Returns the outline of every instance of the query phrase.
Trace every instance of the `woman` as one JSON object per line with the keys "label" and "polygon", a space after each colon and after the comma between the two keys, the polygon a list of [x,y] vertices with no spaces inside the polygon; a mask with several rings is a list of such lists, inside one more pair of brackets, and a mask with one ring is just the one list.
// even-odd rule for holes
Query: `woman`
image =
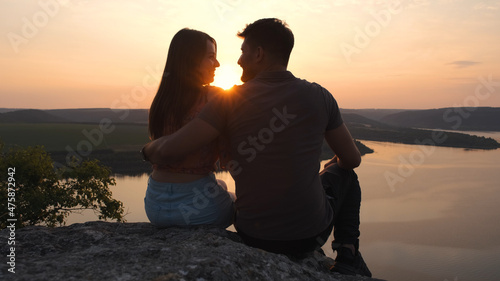
{"label": "woman", "polygon": [[[145,199],[145,205],[146,213],[150,221],[157,226],[164,227],[175,225],[216,225],[224,228],[232,224],[234,212],[233,201],[223,181],[216,181],[214,174],[214,165],[218,156],[218,142],[213,142],[172,165],[153,165],[153,171],[149,179]],[[173,38],[169,48],[166,64],[162,80],[149,112],[149,136],[153,140],[173,133],[197,116],[210,97],[218,89],[209,85],[214,79],[215,69],[220,66],[216,58],[216,41],[205,33],[196,30],[182,29]]]}

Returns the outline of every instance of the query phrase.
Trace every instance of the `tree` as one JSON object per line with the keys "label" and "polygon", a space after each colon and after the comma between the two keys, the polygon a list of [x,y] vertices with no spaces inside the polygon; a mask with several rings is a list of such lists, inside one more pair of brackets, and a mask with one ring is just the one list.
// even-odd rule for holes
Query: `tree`
{"label": "tree", "polygon": [[98,160],[87,160],[80,163],[76,161],[72,163],[71,168],[55,168],[49,154],[40,146],[23,148],[19,147],[12,148],[7,152],[3,154],[3,144],[0,142],[0,228],[5,228],[8,224],[8,219],[17,218],[16,227],[21,227],[29,225],[44,224],[48,226],[64,225],[68,215],[72,212],[88,209],[92,209],[98,215],[99,219],[114,219],[120,222],[124,221],[123,215],[124,211],[122,202],[113,199],[109,186],[115,184],[115,179],[110,176],[110,169],[101,165]]}

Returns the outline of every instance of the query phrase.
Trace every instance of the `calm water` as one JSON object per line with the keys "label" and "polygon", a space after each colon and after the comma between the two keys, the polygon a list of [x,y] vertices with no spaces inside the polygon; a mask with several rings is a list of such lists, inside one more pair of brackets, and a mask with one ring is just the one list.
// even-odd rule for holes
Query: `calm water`
{"label": "calm water", "polygon": [[[390,280],[408,280],[465,281],[500,280],[500,158],[500,150],[488,151],[425,147],[425,151],[419,146],[363,141],[366,145],[374,149],[375,153],[364,156],[362,165],[356,170],[362,187],[363,196],[361,212],[361,251],[375,277]],[[139,177],[117,177],[117,186],[112,188],[114,197],[124,202],[127,214],[126,218],[128,222],[141,222],[148,221],[144,210],[143,203],[147,180],[147,176]],[[88,212],[80,215],[76,214],[70,217],[68,224],[96,219],[95,215]],[[234,190],[234,183],[228,173],[217,176],[226,181],[230,190]],[[328,241],[324,248],[329,256],[334,257]],[[489,133],[488,137],[493,137],[500,141],[500,133]]]}

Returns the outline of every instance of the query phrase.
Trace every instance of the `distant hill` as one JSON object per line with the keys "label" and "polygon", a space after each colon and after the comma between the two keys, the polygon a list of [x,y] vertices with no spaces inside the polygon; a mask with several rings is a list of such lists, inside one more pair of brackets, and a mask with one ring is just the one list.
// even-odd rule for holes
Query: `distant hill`
{"label": "distant hill", "polygon": [[347,114],[355,114],[374,120],[379,121],[386,116],[389,115],[405,111],[408,111],[404,109],[343,109],[342,107],[341,111],[342,115]]}
{"label": "distant hill", "polygon": [[108,119],[115,123],[147,124],[148,120],[148,109],[134,109],[128,110],[101,108],[91,108],[89,109],[67,109],[45,110],[26,109],[7,111],[5,108],[4,113],[0,113],[0,123],[99,123],[104,119]]}
{"label": "distant hill", "polygon": [[110,120],[114,123],[142,123],[147,124],[148,120],[148,109],[120,109],[98,108],[92,109],[66,109],[48,110],[46,111],[52,115],[66,119],[76,123],[98,123],[105,118]]}
{"label": "distant hill", "polygon": [[[431,135],[431,131],[418,128],[443,129],[457,129],[467,131],[500,131],[500,108],[481,107],[473,110],[465,108],[447,108],[427,110],[395,110],[387,109],[341,110],[343,118],[352,135],[356,139],[413,144],[417,141],[428,139]],[[26,109],[0,113],[0,123],[6,124],[11,123],[74,123],[97,124],[107,118],[115,124],[146,125],[148,120],[148,110],[142,109],[119,110],[106,108],[89,109],[27,110]],[[435,145],[441,146],[484,149],[494,149],[500,147],[499,143],[490,138],[483,138],[466,134],[448,132],[446,141]],[[366,116],[374,116],[373,119]]]}
{"label": "distant hill", "polygon": [[403,127],[439,129],[451,130],[474,131],[500,131],[500,108],[484,107],[476,108],[445,108],[425,110],[410,110],[387,115],[383,117],[380,121],[392,125]]}
{"label": "distant hill", "polygon": [[428,145],[430,139],[435,146],[453,147],[480,149],[493,149],[500,148],[500,144],[493,139],[489,138],[474,136],[467,134],[451,132],[442,132],[444,141],[439,142],[433,140],[432,136],[435,132],[424,129],[418,129],[399,126],[395,126],[380,122],[355,114],[343,114],[343,119],[351,134],[355,139],[409,144],[416,144],[424,142],[425,139]]}
{"label": "distant hill", "polygon": [[[341,109],[342,115],[346,122],[357,123],[382,127],[386,125],[390,125],[400,127],[437,129],[471,131],[500,131],[500,108],[484,107],[471,109],[469,108],[445,108],[425,110],[383,109]],[[45,110],[23,109],[19,110],[11,109],[2,109],[3,113],[0,113],[0,123],[98,123],[105,118],[110,120],[116,124],[120,123],[137,124],[147,124],[148,120],[148,109],[130,109],[88,108],[86,109],[67,109]]]}
{"label": "distant hill", "polygon": [[347,125],[352,124],[362,125],[368,127],[378,127],[383,128],[392,127],[392,126],[385,123],[374,120],[370,118],[365,117],[361,115],[353,113],[342,113],[342,117],[344,121]]}
{"label": "distant hill", "polygon": [[64,118],[55,116],[50,114],[43,110],[27,109],[22,109],[24,110],[19,110],[2,113],[0,113],[0,123],[65,123],[70,121]]}
{"label": "distant hill", "polygon": [[11,112],[9,111],[23,110],[20,108],[0,108],[0,113]]}

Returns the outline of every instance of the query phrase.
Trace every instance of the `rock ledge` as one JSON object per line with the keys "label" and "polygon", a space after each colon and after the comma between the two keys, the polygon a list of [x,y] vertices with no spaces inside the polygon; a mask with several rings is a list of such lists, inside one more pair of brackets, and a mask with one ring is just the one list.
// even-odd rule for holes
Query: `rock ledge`
{"label": "rock ledge", "polygon": [[[115,223],[98,221],[55,228],[36,226],[16,230],[16,240],[15,251],[16,255],[15,274],[8,272],[9,266],[3,261],[0,279],[5,280],[152,280],[156,281],[173,280],[337,280],[375,280],[370,278],[347,276],[330,273],[321,264],[331,262],[331,259],[318,255],[299,261],[292,261],[288,257],[267,252],[244,245],[235,233],[217,228],[203,227],[159,229],[148,223]],[[0,230],[1,241],[6,241],[10,233],[8,229]],[[3,242],[0,247],[4,257],[11,246]]]}

